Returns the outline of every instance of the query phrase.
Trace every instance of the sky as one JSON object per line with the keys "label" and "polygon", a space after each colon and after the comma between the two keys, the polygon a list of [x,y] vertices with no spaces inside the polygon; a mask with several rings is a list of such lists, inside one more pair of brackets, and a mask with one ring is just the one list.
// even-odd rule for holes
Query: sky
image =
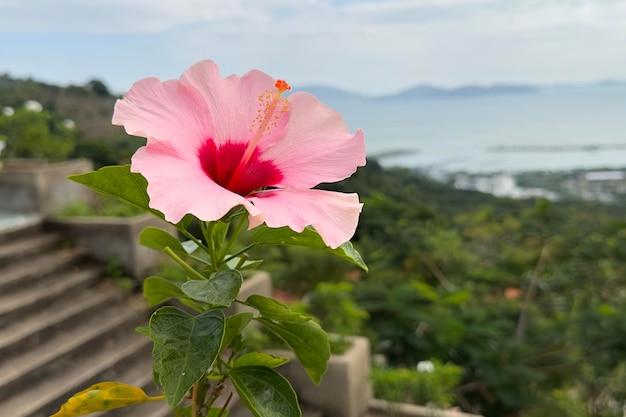
{"label": "sky", "polygon": [[166,79],[178,78],[185,69],[201,59],[213,59],[220,67],[222,75],[242,74],[255,67],[297,86],[323,84],[362,94],[390,94],[420,84],[450,87],[471,84],[521,83],[540,84],[587,82],[610,79],[626,79],[626,0],[204,0],[0,0],[0,72],[19,78],[28,77],[60,85],[83,84],[92,79],[100,79],[114,92],[122,94],[137,80],[151,76]]}

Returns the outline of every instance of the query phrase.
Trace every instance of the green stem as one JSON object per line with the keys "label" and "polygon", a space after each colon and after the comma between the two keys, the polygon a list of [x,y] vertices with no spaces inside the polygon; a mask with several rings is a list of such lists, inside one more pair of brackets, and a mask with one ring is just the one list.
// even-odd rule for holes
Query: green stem
{"label": "green stem", "polygon": [[197,409],[198,391],[198,383],[195,383],[192,388],[191,409],[191,416],[193,417],[197,417],[198,415]]}
{"label": "green stem", "polygon": [[211,265],[211,263],[209,260],[201,258],[197,256],[187,254],[188,257],[202,264],[207,265]]}
{"label": "green stem", "polygon": [[237,353],[235,351],[231,351],[231,352],[226,363],[228,363],[230,367],[231,366],[235,357]]}
{"label": "green stem", "polygon": [[237,264],[234,269],[237,270],[241,271],[241,269],[246,261],[249,259],[249,255],[245,253],[243,253],[240,258],[238,263]]}
{"label": "green stem", "polygon": [[192,241],[200,247],[205,248],[203,249],[208,250],[208,247],[202,243],[202,241],[197,238],[187,230],[181,227],[182,228],[178,228],[178,231],[190,240]]}
{"label": "green stem", "polygon": [[215,245],[216,245],[212,238],[212,230],[214,226],[215,222],[200,222],[200,226],[203,236],[205,240],[208,251],[211,258],[211,261],[213,265],[213,270],[216,271],[219,269],[217,253]]}
{"label": "green stem", "polygon": [[194,269],[190,266],[177,255],[173,252],[171,248],[167,247],[163,250],[167,254],[186,271],[198,279],[206,280],[207,278]]}
{"label": "green stem", "polygon": [[207,409],[211,408],[213,404],[222,393],[224,388],[224,383],[226,379],[226,376],[223,376],[214,386],[205,405]]}
{"label": "green stem", "polygon": [[233,259],[239,256],[247,251],[252,248],[258,245],[256,244],[258,243],[252,243],[237,251],[224,260],[224,262],[228,262]]}
{"label": "green stem", "polygon": [[231,392],[228,397],[225,403],[217,417],[222,417],[222,416],[224,413],[226,411],[231,399],[232,399],[233,393]]}
{"label": "green stem", "polygon": [[207,222],[201,221],[200,220],[199,224],[201,231],[203,237],[206,244],[207,249],[211,249],[209,246],[211,241],[209,232],[208,231],[208,227],[210,227],[210,222],[208,225]]}
{"label": "green stem", "polygon": [[202,417],[202,410],[204,406],[204,400],[208,391],[206,375],[204,375],[198,382],[194,384],[192,389],[191,410],[191,417]]}
{"label": "green stem", "polygon": [[246,218],[243,212],[242,214],[239,215],[239,218],[233,229],[233,232],[230,238],[227,242],[222,248],[219,255],[220,259],[223,259],[227,254],[230,249],[235,242],[244,224]]}

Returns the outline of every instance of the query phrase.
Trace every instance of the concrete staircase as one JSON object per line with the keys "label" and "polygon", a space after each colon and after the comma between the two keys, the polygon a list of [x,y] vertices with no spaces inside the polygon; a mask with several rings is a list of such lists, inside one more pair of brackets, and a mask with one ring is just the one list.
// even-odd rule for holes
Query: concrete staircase
{"label": "concrete staircase", "polygon": [[[150,395],[159,395],[152,376],[151,343],[147,337],[137,334],[134,330],[135,326],[146,325],[150,313],[142,296],[127,294],[103,276],[103,267],[94,262],[83,249],[69,246],[59,233],[42,231],[40,218],[20,218],[17,224],[4,214],[0,214],[0,417],[47,417],[57,412],[60,406],[73,394],[101,381],[116,381],[141,387]],[[94,417],[165,417],[174,415],[164,402],[158,401],[88,415]],[[235,393],[230,405],[229,417],[253,417]],[[321,417],[321,413],[304,408],[303,417]]]}
{"label": "concrete staircase", "polygon": [[[90,260],[83,249],[66,246],[61,235],[41,231],[40,222],[35,221],[18,226],[0,228],[0,416],[23,417],[46,417],[56,412],[68,397],[96,382],[112,380],[142,387],[151,394],[157,394],[152,380],[151,345],[147,338],[134,332],[135,326],[147,324],[148,308],[142,298],[125,293],[103,278],[102,267]],[[163,402],[153,402],[97,414],[102,417],[164,417],[172,415]]]}

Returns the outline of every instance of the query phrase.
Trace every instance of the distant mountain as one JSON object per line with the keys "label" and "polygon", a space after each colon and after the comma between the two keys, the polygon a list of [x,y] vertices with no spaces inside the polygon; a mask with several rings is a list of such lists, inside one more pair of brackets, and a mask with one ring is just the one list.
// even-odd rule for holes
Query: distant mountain
{"label": "distant mountain", "polygon": [[598,82],[595,85],[602,87],[625,87],[626,85],[626,80],[620,80],[609,79]]}
{"label": "distant mountain", "polygon": [[465,86],[451,89],[441,88],[425,85],[420,85],[393,95],[378,97],[378,99],[385,100],[420,100],[443,99],[474,98],[480,97],[499,96],[527,94],[533,94],[538,93],[542,90],[538,87],[526,85],[503,85],[483,86]]}
{"label": "distant mountain", "polygon": [[317,85],[305,86],[294,88],[293,92],[302,91],[306,91],[314,95],[324,102],[333,102],[341,100],[421,100],[444,99],[473,98],[479,97],[527,94],[533,94],[541,91],[540,87],[525,85],[506,85],[485,86],[466,86],[450,89],[424,85],[417,86],[413,88],[405,90],[395,94],[382,96],[370,96],[349,92],[329,86]]}
{"label": "distant mountain", "polygon": [[575,90],[598,89],[626,88],[626,80],[607,79],[595,82],[585,83],[564,83],[552,85],[544,86],[543,89],[547,91],[552,90]]}
{"label": "distant mountain", "polygon": [[333,102],[343,100],[419,100],[466,99],[489,97],[536,94],[546,91],[566,90],[626,88],[626,80],[602,80],[597,82],[585,83],[568,83],[549,85],[498,84],[487,86],[468,85],[455,88],[444,88],[427,85],[421,85],[393,94],[381,96],[371,96],[358,94],[327,86],[319,85],[304,86],[300,88],[295,88],[294,91],[306,91],[312,93],[325,102]]}

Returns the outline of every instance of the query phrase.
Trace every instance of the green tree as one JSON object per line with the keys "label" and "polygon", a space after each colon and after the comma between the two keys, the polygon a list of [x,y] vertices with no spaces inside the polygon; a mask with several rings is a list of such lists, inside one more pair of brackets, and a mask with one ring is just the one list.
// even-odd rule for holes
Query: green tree
{"label": "green tree", "polygon": [[62,120],[45,110],[38,112],[25,109],[19,109],[11,116],[0,114],[0,135],[6,139],[6,147],[4,155],[9,158],[38,158],[53,161],[63,160],[73,151],[76,141],[76,134],[74,130],[65,126]]}
{"label": "green tree", "polygon": [[110,92],[107,86],[102,81],[95,79],[93,79],[88,82],[86,86],[87,89],[92,91],[97,95],[103,97],[110,96]]}

